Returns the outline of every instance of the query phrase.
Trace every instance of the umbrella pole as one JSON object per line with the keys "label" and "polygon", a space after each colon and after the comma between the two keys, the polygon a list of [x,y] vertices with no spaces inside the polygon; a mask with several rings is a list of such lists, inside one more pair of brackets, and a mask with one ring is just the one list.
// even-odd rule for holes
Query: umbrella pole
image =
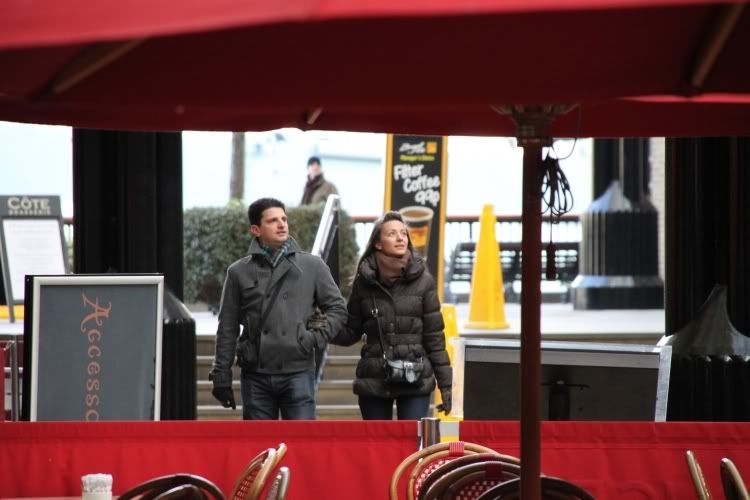
{"label": "umbrella pole", "polygon": [[522,264],[521,319],[521,422],[521,499],[541,499],[541,442],[540,399],[541,345],[540,319],[541,313],[541,286],[542,162],[542,148],[552,144],[550,132],[552,123],[556,115],[570,111],[574,106],[562,104],[546,105],[516,105],[490,106],[499,114],[507,116],[515,123],[518,134],[518,144],[523,150]]}
{"label": "umbrella pole", "polygon": [[527,140],[520,143],[523,149],[522,265],[521,320],[521,464],[521,499],[541,499],[540,462],[541,455],[540,448],[540,387],[541,335],[540,331],[541,297],[540,281],[541,277],[541,183],[540,166],[542,150],[542,142],[538,140]]}

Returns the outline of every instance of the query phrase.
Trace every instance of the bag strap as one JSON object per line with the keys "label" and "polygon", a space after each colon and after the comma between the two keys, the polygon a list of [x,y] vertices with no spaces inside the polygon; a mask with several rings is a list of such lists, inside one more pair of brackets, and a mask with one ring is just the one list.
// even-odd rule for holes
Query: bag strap
{"label": "bag strap", "polygon": [[383,338],[383,335],[380,322],[380,317],[379,313],[374,296],[371,296],[372,307],[371,312],[376,320],[379,341],[381,346],[381,349],[383,353],[383,357],[386,358],[385,346]]}
{"label": "bag strap", "polygon": [[[273,293],[265,309],[262,313],[261,319],[258,327],[258,331],[262,331],[263,327],[264,327],[269,314],[274,304],[279,293],[284,280],[288,272],[281,277],[277,283]],[[269,292],[266,290],[266,294]]]}

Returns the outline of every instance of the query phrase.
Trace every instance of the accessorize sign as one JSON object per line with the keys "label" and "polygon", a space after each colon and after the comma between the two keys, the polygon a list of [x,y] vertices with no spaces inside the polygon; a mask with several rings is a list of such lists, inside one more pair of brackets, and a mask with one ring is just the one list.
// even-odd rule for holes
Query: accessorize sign
{"label": "accessorize sign", "polygon": [[163,302],[163,275],[125,275],[107,274],[100,275],[28,276],[27,296],[24,334],[23,415],[24,420],[41,421],[158,420],[160,414],[162,306]]}
{"label": "accessorize sign", "polygon": [[411,240],[415,250],[426,258],[429,270],[438,283],[438,292],[442,298],[443,270],[443,259],[447,157],[447,138],[439,136],[389,135],[387,140],[385,202],[385,210],[397,210],[401,213],[409,230]]}

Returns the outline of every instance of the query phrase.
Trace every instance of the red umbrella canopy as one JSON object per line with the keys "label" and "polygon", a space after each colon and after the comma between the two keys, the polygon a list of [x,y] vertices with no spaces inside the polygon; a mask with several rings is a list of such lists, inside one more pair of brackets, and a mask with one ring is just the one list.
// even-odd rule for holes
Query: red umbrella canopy
{"label": "red umbrella canopy", "polygon": [[[297,0],[254,1],[134,0],[129,2],[72,0],[68,2],[16,0],[5,6],[0,21],[0,119],[105,128],[167,130],[257,130],[281,127],[456,134],[516,135],[514,124],[491,108],[498,105],[540,103],[580,104],[554,124],[555,136],[696,135],[734,135],[750,133],[750,101],[741,93],[750,93],[750,68],[745,51],[750,45],[750,17],[743,4],[701,0],[577,0],[563,3],[550,0],[411,0],[310,2]],[[624,100],[618,98],[643,95],[667,96]]]}
{"label": "red umbrella canopy", "polygon": [[[102,128],[166,130],[256,130],[282,127],[456,134],[527,135],[525,128],[515,126],[505,113],[522,105],[553,105],[568,110],[547,130],[533,132],[558,136],[750,135],[750,69],[746,52],[750,44],[750,17],[744,3],[709,0],[567,0],[349,0],[97,0],[6,0],[0,20],[0,119]],[[522,486],[525,497],[539,497],[539,316],[541,263],[535,258],[524,262],[522,306]],[[531,188],[524,199],[524,255],[540,255],[540,195]],[[541,144],[528,140],[524,160],[524,186],[537,183]]]}

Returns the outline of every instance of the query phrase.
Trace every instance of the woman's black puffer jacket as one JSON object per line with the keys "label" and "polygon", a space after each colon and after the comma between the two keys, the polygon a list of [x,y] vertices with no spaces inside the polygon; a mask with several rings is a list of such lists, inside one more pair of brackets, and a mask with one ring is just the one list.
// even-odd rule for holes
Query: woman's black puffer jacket
{"label": "woman's black puffer jacket", "polygon": [[[390,397],[428,395],[435,389],[435,378],[440,389],[450,388],[452,383],[452,372],[448,355],[445,349],[444,324],[434,278],[427,272],[424,260],[419,256],[412,257],[404,271],[404,275],[388,289],[377,280],[377,271],[374,256],[372,255],[362,261],[348,303],[348,319],[346,328],[331,343],[342,345],[352,345],[366,334],[366,342],[362,348],[353,388],[355,395],[374,397]],[[397,358],[413,360],[422,356],[426,363],[420,380],[414,384],[388,384],[385,380],[382,352],[375,315],[375,307],[378,312],[384,342],[388,345],[393,345]]]}

